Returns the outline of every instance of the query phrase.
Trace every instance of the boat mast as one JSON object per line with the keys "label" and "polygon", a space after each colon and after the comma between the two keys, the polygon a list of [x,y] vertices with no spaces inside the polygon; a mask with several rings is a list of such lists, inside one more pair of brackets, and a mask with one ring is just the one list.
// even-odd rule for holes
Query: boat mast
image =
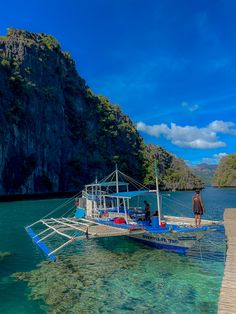
{"label": "boat mast", "polygon": [[[119,189],[118,174],[118,167],[116,163],[116,172],[115,170],[116,176],[116,193],[119,193]],[[118,214],[119,212],[119,198],[117,198],[117,204]]]}
{"label": "boat mast", "polygon": [[116,163],[116,193],[119,193],[119,189],[118,178],[118,167]]}
{"label": "boat mast", "polygon": [[155,173],[156,185],[156,193],[157,203],[158,215],[159,225],[160,227],[161,219],[161,211],[160,202],[159,191],[158,176],[157,165],[158,161],[156,159],[154,162]]}
{"label": "boat mast", "polygon": [[97,176],[96,175],[95,182],[95,195],[93,203],[94,209],[96,208],[97,210],[98,206],[97,202],[98,196],[98,188],[97,184],[98,184]]}

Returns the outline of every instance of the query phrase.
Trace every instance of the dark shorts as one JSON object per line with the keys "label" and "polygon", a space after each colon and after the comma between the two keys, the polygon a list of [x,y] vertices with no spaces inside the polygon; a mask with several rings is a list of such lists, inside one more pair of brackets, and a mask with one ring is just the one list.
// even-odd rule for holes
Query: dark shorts
{"label": "dark shorts", "polygon": [[201,210],[197,210],[199,211],[194,211],[194,215],[203,215],[203,211]]}

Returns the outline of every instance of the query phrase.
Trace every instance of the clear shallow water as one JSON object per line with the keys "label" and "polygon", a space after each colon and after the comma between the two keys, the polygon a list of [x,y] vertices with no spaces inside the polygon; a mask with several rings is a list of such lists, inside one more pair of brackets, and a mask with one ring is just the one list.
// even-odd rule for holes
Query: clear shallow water
{"label": "clear shallow water", "polygon": [[[44,201],[28,201],[5,203],[0,203],[1,218],[0,223],[0,251],[13,253],[0,261],[0,313],[47,313],[50,309],[56,313],[174,313],[217,313],[217,306],[224,266],[225,249],[223,233],[212,234],[204,239],[190,252],[186,255],[180,255],[159,250],[140,244],[128,239],[110,239],[90,240],[75,244],[66,253],[71,257],[64,257],[56,263],[47,263],[39,268],[29,280],[30,286],[21,281],[17,281],[10,277],[13,272],[28,272],[35,269],[37,264],[45,260],[43,255],[31,241],[24,230],[24,226],[42,217],[49,211],[63,202],[63,200],[46,200]],[[236,189],[218,189],[208,188],[202,194],[206,209],[205,219],[222,219],[224,207],[236,207]],[[166,213],[178,215],[191,216],[191,200],[192,192],[174,192],[169,196],[163,197],[163,206]],[[29,295],[32,291],[36,300],[28,300]],[[47,306],[44,301],[51,304],[51,308]],[[177,200],[178,204],[173,204],[172,200]]]}

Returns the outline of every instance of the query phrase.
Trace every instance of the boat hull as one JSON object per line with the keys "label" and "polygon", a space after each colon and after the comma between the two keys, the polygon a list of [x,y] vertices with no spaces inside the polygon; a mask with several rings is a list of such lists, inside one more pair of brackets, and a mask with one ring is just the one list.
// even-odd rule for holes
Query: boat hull
{"label": "boat hull", "polygon": [[130,235],[129,237],[135,240],[154,247],[161,249],[166,249],[172,251],[174,251],[180,253],[184,253],[189,249],[195,245],[197,241],[198,241],[204,236],[206,235],[206,231],[199,230],[199,231],[185,233],[181,233],[177,232],[162,234],[164,233],[156,233],[146,232],[142,234]]}

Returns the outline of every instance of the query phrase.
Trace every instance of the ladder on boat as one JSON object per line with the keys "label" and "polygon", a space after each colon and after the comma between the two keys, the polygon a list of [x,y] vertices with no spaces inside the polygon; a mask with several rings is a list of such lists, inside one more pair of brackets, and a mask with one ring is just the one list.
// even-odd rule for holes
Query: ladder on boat
{"label": "ladder on boat", "polygon": [[[115,237],[120,236],[127,236],[127,235],[144,233],[144,229],[139,226],[135,226],[131,228],[121,228],[108,225],[104,224],[94,221],[82,218],[52,218],[48,219],[42,219],[38,221],[33,224],[26,227],[25,229],[32,239],[50,259],[50,260],[55,261],[57,256],[53,255],[63,248],[71,244],[76,241],[91,238]],[[63,243],[52,250],[50,250],[48,246],[44,241],[55,235],[60,235],[65,242]],[[40,226],[42,230],[37,233],[33,231],[32,227],[37,225]]]}

